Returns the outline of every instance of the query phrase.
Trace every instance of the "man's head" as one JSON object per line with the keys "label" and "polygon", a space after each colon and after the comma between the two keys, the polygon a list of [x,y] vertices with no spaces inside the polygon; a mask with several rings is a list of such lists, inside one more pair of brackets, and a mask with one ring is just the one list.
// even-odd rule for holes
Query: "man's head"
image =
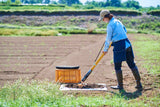
{"label": "man's head", "polygon": [[99,21],[103,21],[102,20],[107,23],[108,23],[111,18],[112,20],[113,15],[111,14],[109,10],[102,10],[100,13],[100,17]]}

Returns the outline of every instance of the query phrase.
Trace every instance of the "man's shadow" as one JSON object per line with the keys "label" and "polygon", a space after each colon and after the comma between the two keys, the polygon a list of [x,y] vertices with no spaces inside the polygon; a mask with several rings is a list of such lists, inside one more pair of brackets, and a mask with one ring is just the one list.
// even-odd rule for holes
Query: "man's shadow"
{"label": "man's shadow", "polygon": [[123,89],[124,90],[119,90],[119,93],[118,93],[111,91],[112,94],[113,92],[113,94],[118,96],[121,97],[122,97],[127,100],[133,99],[137,98],[142,95],[142,90],[137,90],[133,92],[127,92]]}

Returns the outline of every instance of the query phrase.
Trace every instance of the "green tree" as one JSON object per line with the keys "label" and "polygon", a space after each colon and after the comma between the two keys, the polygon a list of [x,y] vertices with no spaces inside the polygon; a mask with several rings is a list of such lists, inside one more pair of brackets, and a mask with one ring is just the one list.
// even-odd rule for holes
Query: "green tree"
{"label": "green tree", "polygon": [[21,1],[20,0],[16,0],[15,3],[16,5],[20,5],[21,3]]}
{"label": "green tree", "polygon": [[7,0],[6,5],[11,5],[12,3],[12,1],[11,0]]}
{"label": "green tree", "polygon": [[109,6],[109,2],[106,2],[110,0],[108,0],[105,2],[101,2],[103,1],[98,2],[93,0],[94,1],[87,1],[86,0],[85,5],[88,5],[96,7],[104,7]]}
{"label": "green tree", "polygon": [[124,1],[124,6],[130,8],[134,7],[134,8],[138,9],[142,7],[140,6],[138,1],[133,0],[129,0],[125,2]]}
{"label": "green tree", "polygon": [[62,4],[66,4],[66,0],[59,0],[58,3]]}
{"label": "green tree", "polygon": [[82,3],[78,0],[59,0],[58,2],[61,4],[68,4],[66,5],[71,6],[73,4],[80,4]]}
{"label": "green tree", "polygon": [[50,2],[50,0],[45,0],[44,2],[45,4],[49,4]]}
{"label": "green tree", "polygon": [[57,2],[55,1],[51,1],[51,4],[57,4]]}
{"label": "green tree", "polygon": [[111,5],[111,1],[110,0],[106,0],[105,5],[106,6],[110,6]]}
{"label": "green tree", "polygon": [[29,0],[30,4],[35,4],[37,1],[38,0]]}
{"label": "green tree", "polygon": [[[22,3],[26,3],[30,4],[41,3],[44,1],[42,0],[21,0]],[[43,2],[48,2],[49,1],[50,3],[50,0],[46,1],[46,0]]]}
{"label": "green tree", "polygon": [[111,5],[111,6],[120,7],[121,5],[121,0],[112,0],[110,1]]}
{"label": "green tree", "polygon": [[15,2],[15,0],[11,0],[11,2]]}

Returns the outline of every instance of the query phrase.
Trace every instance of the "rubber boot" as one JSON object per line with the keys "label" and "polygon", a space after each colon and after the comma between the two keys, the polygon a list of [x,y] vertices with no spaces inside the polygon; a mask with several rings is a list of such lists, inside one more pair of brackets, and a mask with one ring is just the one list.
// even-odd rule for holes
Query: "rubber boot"
{"label": "rubber boot", "polygon": [[141,83],[140,80],[141,80],[139,72],[137,66],[135,67],[132,69],[131,69],[136,81],[137,86],[134,88],[141,89],[143,88]]}
{"label": "rubber boot", "polygon": [[122,71],[117,71],[119,72],[116,71],[117,80],[118,84],[117,86],[111,86],[112,89],[117,89],[122,90],[123,88],[123,80]]}

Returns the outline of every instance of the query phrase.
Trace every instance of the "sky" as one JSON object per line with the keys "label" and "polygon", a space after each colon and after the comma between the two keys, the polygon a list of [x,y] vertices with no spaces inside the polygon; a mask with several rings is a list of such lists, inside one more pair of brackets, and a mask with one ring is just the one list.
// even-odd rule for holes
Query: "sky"
{"label": "sky", "polygon": [[[152,6],[157,7],[157,5],[160,5],[160,0],[135,0],[139,2],[142,7],[148,7]],[[87,0],[79,0],[83,3],[85,3]],[[94,0],[97,1],[106,1],[104,0]],[[123,2],[128,1],[126,0],[120,0]],[[93,0],[88,0],[90,1],[91,1]]]}

